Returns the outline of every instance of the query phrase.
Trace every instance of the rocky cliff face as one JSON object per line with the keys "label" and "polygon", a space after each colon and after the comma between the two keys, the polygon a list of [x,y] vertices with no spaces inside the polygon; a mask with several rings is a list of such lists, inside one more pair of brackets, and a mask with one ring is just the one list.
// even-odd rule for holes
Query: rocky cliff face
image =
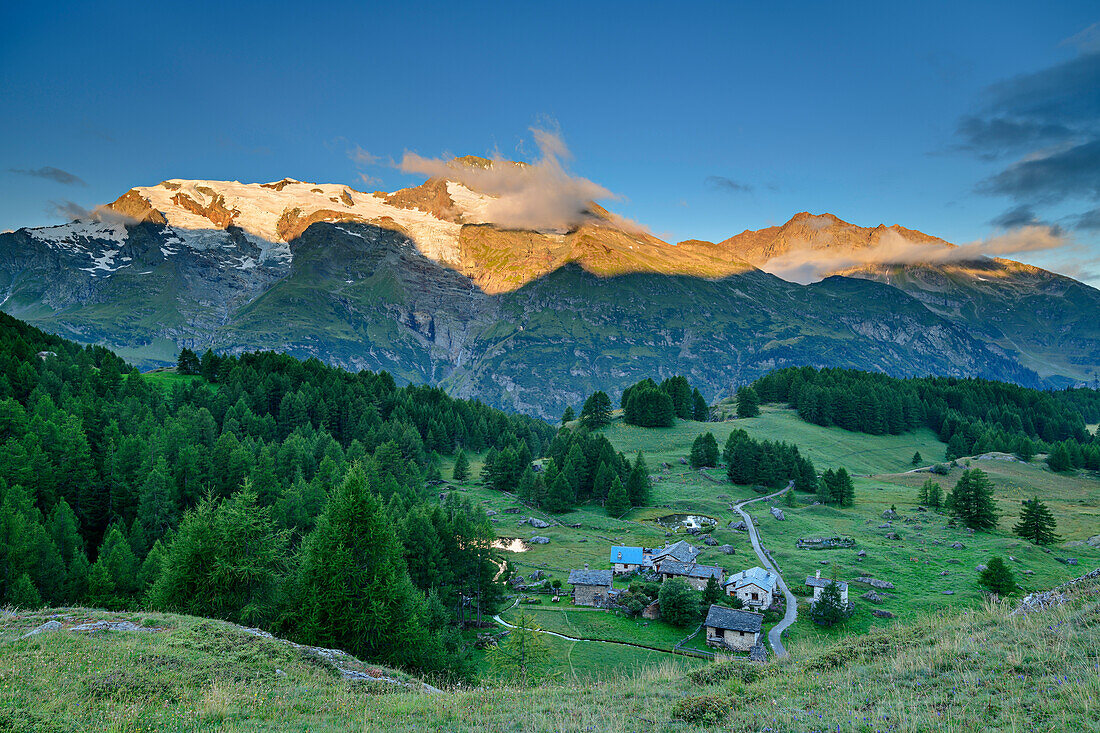
{"label": "rocky cliff face", "polygon": [[783,249],[800,232],[835,229],[860,246],[874,246],[875,233],[829,218],[825,227],[800,215],[782,236],[756,232],[752,248],[696,242],[675,246],[620,225],[596,206],[591,219],[567,232],[507,231],[481,221],[484,196],[451,181],[438,180],[394,194],[368,194],[343,186],[286,180],[269,184],[177,180],[129,191],[111,205],[111,219],[0,234],[0,308],[41,327],[82,341],[106,343],[143,366],[171,363],[180,347],[236,351],[271,348],[352,368],[386,369],[403,381],[438,383],[463,396],[478,396],[493,404],[554,418],[596,388],[614,395],[636,379],[683,373],[715,398],[775,367],[802,364],[867,368],[898,375],[935,374],[981,376],[1030,384],[1070,381],[1100,364],[1100,334],[1095,333],[1098,291],[1060,276],[1005,261],[930,267],[868,267],[806,286],[782,280],[745,263]]}

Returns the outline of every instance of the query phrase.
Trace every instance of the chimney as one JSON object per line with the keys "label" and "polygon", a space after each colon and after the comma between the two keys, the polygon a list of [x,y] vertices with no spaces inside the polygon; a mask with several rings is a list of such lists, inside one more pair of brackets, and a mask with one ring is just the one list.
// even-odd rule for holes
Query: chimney
{"label": "chimney", "polygon": [[821,575],[821,572],[819,568],[816,572],[815,577],[819,579],[820,579]]}

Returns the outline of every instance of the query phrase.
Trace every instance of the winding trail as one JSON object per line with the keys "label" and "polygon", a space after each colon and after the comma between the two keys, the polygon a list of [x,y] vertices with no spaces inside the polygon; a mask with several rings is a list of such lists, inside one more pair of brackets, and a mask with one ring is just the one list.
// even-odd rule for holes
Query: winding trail
{"label": "winding trail", "polygon": [[778,584],[783,593],[786,600],[786,610],[783,619],[769,631],[768,636],[769,642],[777,658],[783,658],[789,656],[781,639],[782,632],[794,623],[797,617],[797,600],[780,574],[778,569],[761,547],[758,531],[751,517],[744,511],[743,507],[756,502],[774,498],[792,490],[795,482],[791,481],[786,488],[772,494],[740,502],[732,507],[743,519],[748,529],[752,546],[756,554],[764,567],[777,575]]}

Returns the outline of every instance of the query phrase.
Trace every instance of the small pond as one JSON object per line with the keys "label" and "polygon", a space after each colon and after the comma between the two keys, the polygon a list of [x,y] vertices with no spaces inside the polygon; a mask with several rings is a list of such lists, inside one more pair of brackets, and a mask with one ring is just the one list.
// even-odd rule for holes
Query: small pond
{"label": "small pond", "polygon": [[656,522],[667,529],[675,529],[679,528],[690,529],[700,529],[713,526],[719,522],[716,519],[702,515],[682,514],[673,514],[658,518]]}
{"label": "small pond", "polygon": [[529,548],[528,544],[524,540],[517,538],[497,538],[491,545],[493,548],[515,553],[519,553],[526,552]]}

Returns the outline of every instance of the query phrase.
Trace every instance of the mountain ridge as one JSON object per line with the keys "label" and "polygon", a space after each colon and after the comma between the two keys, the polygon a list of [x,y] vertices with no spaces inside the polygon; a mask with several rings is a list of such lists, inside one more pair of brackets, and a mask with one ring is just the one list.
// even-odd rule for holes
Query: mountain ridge
{"label": "mountain ridge", "polygon": [[[871,247],[888,232],[912,232],[900,227],[859,228],[834,216],[800,213],[786,224],[717,243],[688,241],[675,246],[618,219],[593,203],[567,231],[505,229],[486,221],[492,197],[442,177],[390,194],[288,179],[261,184],[176,179],[131,189],[99,212],[97,220],[0,234],[0,308],[43,328],[86,342],[108,344],[145,367],[171,363],[180,347],[237,351],[263,348],[318,358],[348,368],[387,369],[402,381],[426,381],[494,404],[550,417],[597,388],[615,395],[633,379],[687,373],[714,397],[777,366],[803,364],[868,368],[902,376],[935,373],[1060,386],[1091,379],[1100,363],[1100,328],[1087,314],[1100,312],[1100,292],[1067,278],[1009,261],[864,267],[806,286],[780,279],[753,265],[763,254],[790,246],[800,233],[840,230],[831,245]],[[1069,324],[1068,330],[1047,328],[1040,316]]]}

